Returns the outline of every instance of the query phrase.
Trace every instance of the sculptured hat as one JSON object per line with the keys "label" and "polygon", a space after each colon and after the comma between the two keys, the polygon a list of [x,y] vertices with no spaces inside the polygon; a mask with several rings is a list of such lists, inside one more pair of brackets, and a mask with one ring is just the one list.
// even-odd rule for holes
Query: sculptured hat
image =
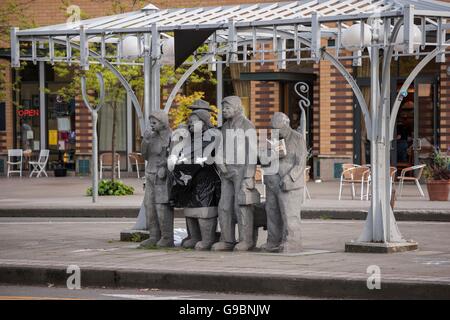
{"label": "sculptured hat", "polygon": [[192,105],[188,107],[190,108],[188,109],[195,110],[201,110],[212,111],[212,110],[209,103],[206,101],[201,99],[197,99],[199,100],[194,101]]}
{"label": "sculptured hat", "polygon": [[167,113],[161,110],[157,110],[159,111],[152,111],[149,116],[149,118],[154,118],[164,124],[165,127],[169,127],[169,121]]}
{"label": "sculptured hat", "polygon": [[191,114],[191,115],[195,115],[199,117],[206,125],[209,128],[214,127],[212,126],[210,118],[211,118],[211,114],[206,110],[202,109],[195,109]]}

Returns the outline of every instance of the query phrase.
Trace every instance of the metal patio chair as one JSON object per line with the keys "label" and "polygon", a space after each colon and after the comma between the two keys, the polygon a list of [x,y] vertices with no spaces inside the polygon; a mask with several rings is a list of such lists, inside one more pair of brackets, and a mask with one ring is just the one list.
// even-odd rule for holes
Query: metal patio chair
{"label": "metal patio chair", "polygon": [[[100,156],[100,179],[102,179],[103,168],[104,169],[112,169],[113,165],[112,153],[110,152],[106,152],[108,153],[102,153]],[[118,177],[120,180],[120,155],[116,152],[114,158],[115,158]]]}
{"label": "metal patio chair", "polygon": [[[8,167],[7,172],[7,177],[10,177],[11,172],[12,173],[19,173],[20,177],[22,177],[23,159],[23,150],[21,149],[9,149],[8,152],[8,158],[7,163]],[[14,166],[18,166],[18,170],[14,170]]]}
{"label": "metal patio chair", "polygon": [[[395,182],[395,177],[397,170],[397,168],[395,167],[390,167],[390,193],[389,193],[392,197],[392,189]],[[369,175],[368,180],[369,180],[368,183],[365,198],[367,199],[365,200],[369,200],[369,191],[372,185],[371,181],[372,179],[371,175]]]}
{"label": "metal patio chair", "polygon": [[142,155],[141,153],[133,152],[128,154],[131,166],[135,165],[136,166],[137,178],[140,179],[140,166],[141,164],[144,168],[145,171],[145,160]]}
{"label": "metal patio chair", "polygon": [[[423,171],[426,166],[426,164],[420,164],[422,165],[417,165],[406,168],[402,170],[400,176],[398,177],[399,183],[399,198],[402,194],[404,181],[411,181],[415,182],[421,196],[421,197],[425,197],[424,193],[420,185],[419,181],[422,175]],[[418,172],[416,176],[406,176],[406,173],[415,171],[418,170]]]}
{"label": "metal patio chair", "polygon": [[39,178],[43,172],[47,178],[48,176],[45,169],[49,158],[49,153],[51,152],[47,149],[42,149],[40,152],[39,156],[38,161],[29,161],[29,165],[32,166],[32,170],[29,177],[32,177],[35,173],[37,178]]}
{"label": "metal patio chair", "polygon": [[363,200],[364,198],[364,185],[369,183],[370,172],[370,168],[353,164],[343,164],[343,171],[341,175],[340,181],[339,194],[339,200],[341,200],[343,186],[346,184],[351,185],[352,191],[352,200],[355,196],[355,184],[361,184],[361,194],[360,199]]}

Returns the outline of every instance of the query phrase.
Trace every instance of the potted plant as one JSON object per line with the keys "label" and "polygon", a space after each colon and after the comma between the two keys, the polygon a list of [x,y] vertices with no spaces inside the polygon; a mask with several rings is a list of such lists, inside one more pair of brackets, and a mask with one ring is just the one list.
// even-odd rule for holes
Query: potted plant
{"label": "potted plant", "polygon": [[425,169],[424,173],[427,181],[427,188],[429,195],[430,201],[448,201],[449,196],[450,184],[450,156],[449,156],[435,148],[431,154],[429,163]]}

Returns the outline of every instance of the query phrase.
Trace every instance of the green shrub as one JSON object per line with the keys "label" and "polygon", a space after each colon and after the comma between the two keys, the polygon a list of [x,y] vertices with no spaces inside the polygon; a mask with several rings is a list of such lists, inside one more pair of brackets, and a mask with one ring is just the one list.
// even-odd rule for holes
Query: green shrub
{"label": "green shrub", "polygon": [[[133,195],[134,193],[134,188],[125,184],[121,181],[117,180],[111,181],[113,180],[101,180],[98,187],[98,195],[101,196],[118,196]],[[89,187],[86,192],[87,196],[92,196],[92,187]]]}
{"label": "green shrub", "polygon": [[429,157],[429,163],[424,172],[425,178],[428,180],[450,180],[450,156],[442,152],[435,148],[434,148],[432,152]]}

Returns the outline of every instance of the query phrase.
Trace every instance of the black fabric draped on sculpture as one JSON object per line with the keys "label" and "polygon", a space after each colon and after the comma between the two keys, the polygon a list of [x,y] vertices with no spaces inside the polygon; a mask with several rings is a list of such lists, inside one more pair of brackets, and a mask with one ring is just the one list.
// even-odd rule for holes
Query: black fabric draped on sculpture
{"label": "black fabric draped on sculpture", "polygon": [[[171,205],[177,208],[196,208],[217,207],[219,202],[220,196],[221,181],[216,168],[214,164],[209,165],[205,163],[203,166],[199,164],[194,164],[194,156],[192,151],[190,156],[191,164],[177,164],[172,173]],[[205,141],[202,146],[203,150],[209,144]]]}

